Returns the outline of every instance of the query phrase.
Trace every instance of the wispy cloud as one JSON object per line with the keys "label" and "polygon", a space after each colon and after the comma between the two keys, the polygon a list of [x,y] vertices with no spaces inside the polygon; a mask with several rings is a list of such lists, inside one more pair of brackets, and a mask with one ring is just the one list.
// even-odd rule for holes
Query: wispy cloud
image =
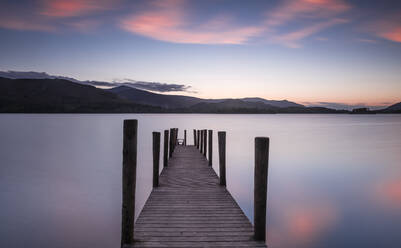
{"label": "wispy cloud", "polygon": [[[252,21],[240,19],[241,14],[231,10],[221,11],[214,15],[199,15],[203,12],[194,7],[194,2],[187,0],[155,0],[131,2],[120,0],[33,0],[28,9],[22,9],[20,4],[10,0],[0,3],[0,28],[49,32],[62,32],[66,30],[84,32],[95,30],[101,25],[108,23],[116,24],[125,31],[153,39],[173,43],[206,44],[245,44],[257,41],[264,41],[292,48],[298,48],[303,46],[303,41],[325,30],[353,20],[346,14],[354,7],[345,0],[289,0],[277,1],[275,5],[269,4],[254,13],[255,17]],[[379,37],[401,43],[401,24],[399,15],[394,18],[378,21],[370,25],[369,32]],[[120,9],[111,14],[105,12]],[[361,42],[368,41],[361,38]],[[125,12],[120,8],[124,6]],[[131,14],[125,14],[130,10]]]}
{"label": "wispy cloud", "polygon": [[30,2],[30,8],[21,8],[21,4],[10,1],[0,2],[0,28],[10,29],[24,31],[60,32],[62,30],[71,30],[83,32],[95,29],[101,23],[100,19],[92,16],[103,11],[111,10],[119,6],[119,0],[114,1],[110,0],[60,0],[56,1],[50,0],[38,0]]}
{"label": "wispy cloud", "polygon": [[326,19],[343,13],[351,8],[349,4],[344,1],[340,0],[285,0],[278,6],[272,10],[267,12],[266,25],[271,28],[283,25],[300,18],[319,18]]}
{"label": "wispy cloud", "polygon": [[86,15],[94,12],[101,11],[109,9],[113,6],[113,1],[109,0],[56,0],[58,1],[50,0],[42,0],[42,7],[39,13],[42,15],[52,17],[70,17]]}
{"label": "wispy cloud", "polygon": [[187,11],[186,6],[187,2],[182,0],[168,0],[166,1],[154,1],[149,8],[141,13],[137,13],[127,17],[121,21],[121,26],[124,30],[148,37],[153,39],[176,43],[214,44],[243,44],[252,37],[259,34],[263,28],[256,26],[242,26],[233,22],[231,16],[223,15],[217,16],[198,25],[191,25],[190,15]]}
{"label": "wispy cloud", "polygon": [[378,37],[391,41],[401,43],[401,14],[398,13],[394,15],[390,15],[379,20],[371,22],[365,29],[368,32]]}
{"label": "wispy cloud", "polygon": [[354,39],[358,42],[367,43],[373,44],[377,44],[377,40],[362,38],[361,38]]}
{"label": "wispy cloud", "polygon": [[[342,14],[352,7],[350,5],[341,0],[288,0],[281,3],[271,10],[266,12],[265,16],[256,23],[248,26],[239,25],[235,20],[234,15],[218,15],[197,25],[191,24],[191,14],[188,9],[188,2],[184,0],[170,0],[166,1],[153,1],[144,12],[136,13],[121,20],[121,26],[124,30],[154,39],[164,41],[176,43],[217,44],[242,44],[250,42],[255,37],[264,38],[274,43],[294,48],[300,47],[300,41],[318,32],[335,25],[341,24],[347,21],[343,18],[336,17]],[[280,32],[281,29],[294,22],[302,23],[305,21],[298,29],[286,32]]]}
{"label": "wispy cloud", "polygon": [[322,30],[338,24],[346,23],[347,21],[348,20],[336,18],[338,19],[331,19],[327,21],[314,24],[311,25],[291,32],[279,35],[273,35],[273,36],[272,40],[277,43],[279,43],[291,48],[297,48],[301,46],[300,41]]}
{"label": "wispy cloud", "polygon": [[[301,47],[300,41],[310,36],[335,25],[346,23],[347,20],[339,17],[351,8],[351,5],[341,0],[287,0],[266,13],[266,19],[265,23],[269,38],[272,42],[281,44],[293,48]],[[280,30],[295,23],[293,22],[301,23],[300,27],[292,31],[280,32]]]}

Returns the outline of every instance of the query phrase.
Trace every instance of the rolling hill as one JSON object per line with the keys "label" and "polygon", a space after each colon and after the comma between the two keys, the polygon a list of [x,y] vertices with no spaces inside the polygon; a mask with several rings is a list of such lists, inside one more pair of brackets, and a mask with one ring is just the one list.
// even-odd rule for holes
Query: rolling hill
{"label": "rolling hill", "polygon": [[[305,106],[285,100],[280,101],[272,100],[268,100],[261,98],[224,99],[205,99],[187,96],[177,95],[167,95],[154,93],[147,91],[141,90],[126,86],[120,86],[108,90],[127,100],[142,104],[161,107],[168,109],[181,109],[188,108],[195,109],[208,108],[212,106],[226,106],[229,108],[233,107],[238,108],[251,108],[263,109],[275,107],[276,108],[298,107],[300,108]],[[231,104],[236,104],[236,106],[227,106]],[[198,104],[198,107],[194,106]]]}
{"label": "rolling hill", "polygon": [[202,101],[202,99],[194,97],[175,95],[169,95],[159,94],[126,86],[119,86],[111,89],[105,90],[113,93],[117,95],[121,98],[140,104],[142,104],[160,107],[168,109],[181,108],[190,106],[198,103]]}
{"label": "rolling hill", "polygon": [[25,113],[92,113],[147,112],[160,112],[162,108],[141,105],[127,101],[110,92],[90,86],[76,83],[62,79],[16,79],[0,78],[0,112]]}
{"label": "rolling hill", "polygon": [[292,102],[285,100],[268,100],[261,98],[256,97],[252,98],[248,97],[250,98],[242,98],[241,100],[248,102],[259,102],[273,106],[281,108],[296,107],[304,107],[306,106],[293,102]]}
{"label": "rolling hill", "polygon": [[394,113],[401,113],[401,102],[398,103],[393,105],[392,105],[383,110],[383,112]]}

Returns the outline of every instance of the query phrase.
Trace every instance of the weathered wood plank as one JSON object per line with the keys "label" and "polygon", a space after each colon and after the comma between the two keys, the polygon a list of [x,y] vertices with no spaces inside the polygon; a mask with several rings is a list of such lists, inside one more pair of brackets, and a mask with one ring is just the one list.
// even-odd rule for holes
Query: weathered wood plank
{"label": "weathered wood plank", "polygon": [[153,189],[135,224],[135,243],[129,247],[259,247],[266,247],[265,243],[254,239],[254,231],[253,227],[236,202],[224,186],[220,186],[220,181],[205,157],[195,146],[177,146],[168,162],[168,166],[164,168],[159,178],[159,187]]}

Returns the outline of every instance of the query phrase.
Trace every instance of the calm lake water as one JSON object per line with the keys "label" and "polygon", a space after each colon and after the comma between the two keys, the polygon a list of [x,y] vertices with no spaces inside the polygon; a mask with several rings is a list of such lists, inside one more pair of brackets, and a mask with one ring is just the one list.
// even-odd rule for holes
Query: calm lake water
{"label": "calm lake water", "polygon": [[158,114],[96,115],[0,115],[0,247],[58,247],[63,248],[88,247],[107,248],[120,246],[122,135],[122,120],[130,118],[139,120],[138,156],[137,213],[141,210],[151,190],[152,167],[151,158],[151,132],[178,126],[182,138],[184,129],[188,130],[188,144],[193,142],[192,129],[214,129],[214,169],[218,172],[217,131],[227,130],[227,187],[248,217],[253,220],[253,198],[254,136],[270,136],[270,161],[268,191],[268,248],[314,247],[401,247],[401,115],[180,115]]}

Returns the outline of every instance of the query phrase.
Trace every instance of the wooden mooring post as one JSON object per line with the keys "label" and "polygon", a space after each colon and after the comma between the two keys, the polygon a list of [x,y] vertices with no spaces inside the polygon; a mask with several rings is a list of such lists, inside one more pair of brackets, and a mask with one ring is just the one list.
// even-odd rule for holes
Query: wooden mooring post
{"label": "wooden mooring post", "polygon": [[206,158],[207,144],[207,130],[205,130],[207,129],[203,130],[203,137],[204,135],[203,140],[203,154]]}
{"label": "wooden mooring post", "polygon": [[203,136],[204,130],[200,130],[200,153],[204,154],[203,153],[203,149],[204,135]]}
{"label": "wooden mooring post", "polygon": [[132,244],[134,241],[134,228],[135,206],[136,173],[137,161],[137,134],[138,120],[124,120],[123,131],[123,152],[122,175],[122,215],[121,238],[121,248],[126,244]]}
{"label": "wooden mooring post", "polygon": [[196,131],[197,130],[193,129],[193,134],[194,146],[196,146]]}
{"label": "wooden mooring post", "polygon": [[269,155],[269,138],[263,137],[255,137],[255,158],[254,181],[254,239],[259,240],[266,241],[266,228],[267,190],[268,165]]}
{"label": "wooden mooring post", "polygon": [[212,166],[213,154],[213,130],[208,130],[208,156],[209,166]]}
{"label": "wooden mooring post", "polygon": [[164,130],[164,141],[163,158],[163,167],[167,167],[168,165],[168,150],[169,134],[169,130]]}
{"label": "wooden mooring post", "polygon": [[187,136],[187,130],[184,130],[184,138],[183,145],[186,146]]}
{"label": "wooden mooring post", "polygon": [[175,129],[171,128],[170,129],[170,133],[169,148],[169,156],[171,159],[173,151],[174,147],[173,149],[174,132],[173,130]]}
{"label": "wooden mooring post", "polygon": [[197,134],[196,145],[197,149],[201,148],[199,147],[200,143],[200,130],[197,130]]}
{"label": "wooden mooring post", "polygon": [[176,145],[176,129],[175,128],[171,129],[173,130],[173,138],[172,142],[173,146],[172,145],[173,149],[172,147],[172,152],[174,152]]}
{"label": "wooden mooring post", "polygon": [[218,134],[219,162],[219,171],[220,185],[225,186],[226,186],[226,132],[222,131],[219,131]]}
{"label": "wooden mooring post", "polygon": [[153,143],[153,187],[158,187],[159,185],[159,170],[160,152],[160,132],[154,132],[152,133]]}
{"label": "wooden mooring post", "polygon": [[178,128],[175,128],[175,132],[174,143],[174,151],[178,143]]}

